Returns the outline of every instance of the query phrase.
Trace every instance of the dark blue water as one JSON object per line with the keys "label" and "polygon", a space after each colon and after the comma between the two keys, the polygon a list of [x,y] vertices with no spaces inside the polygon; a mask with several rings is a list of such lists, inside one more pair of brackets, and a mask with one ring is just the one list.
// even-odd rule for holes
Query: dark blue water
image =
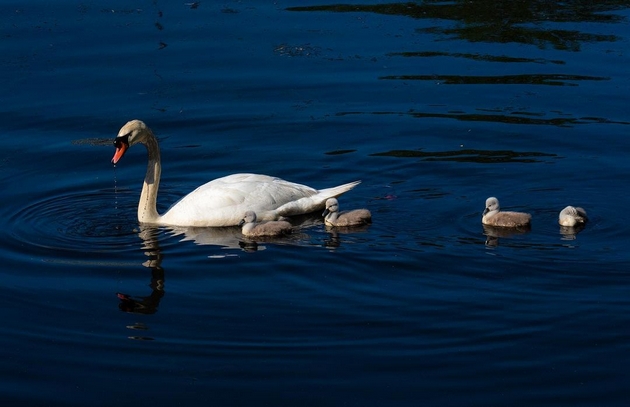
{"label": "dark blue water", "polygon": [[[630,2],[479,1],[333,4],[322,2],[45,2],[3,4],[0,63],[1,297],[0,304],[0,399],[7,405],[86,406],[136,405],[437,406],[625,406],[629,398],[630,266],[628,218],[630,53]],[[297,219],[298,229],[290,238],[253,242],[242,238],[238,229],[175,229],[143,227],[136,221],[136,207],[146,166],[146,150],[135,146],[114,169],[112,141],[121,126],[132,118],[144,119],[160,138],[163,168],[158,206],[161,212],[203,182],[235,172],[260,172],[321,188],[361,179],[363,183],[340,199],[342,209],[365,207],[372,211],[374,224],[362,229],[327,231],[318,215]],[[504,208],[533,214],[532,230],[521,235],[482,228],[480,220],[486,197],[498,196]],[[583,206],[591,219],[582,231],[560,230],[557,213],[567,205]]]}

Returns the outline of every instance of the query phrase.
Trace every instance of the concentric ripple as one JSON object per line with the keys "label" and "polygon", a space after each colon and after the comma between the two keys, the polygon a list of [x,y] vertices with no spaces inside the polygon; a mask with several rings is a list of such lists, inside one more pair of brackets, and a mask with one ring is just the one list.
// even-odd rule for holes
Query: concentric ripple
{"label": "concentric ripple", "polygon": [[8,220],[9,224],[6,230],[15,249],[19,251],[53,251],[58,255],[60,251],[87,255],[97,253],[117,252],[138,248],[138,226],[135,216],[136,208],[131,204],[136,201],[127,196],[132,192],[110,189],[89,192],[68,192],[38,200],[14,213]]}

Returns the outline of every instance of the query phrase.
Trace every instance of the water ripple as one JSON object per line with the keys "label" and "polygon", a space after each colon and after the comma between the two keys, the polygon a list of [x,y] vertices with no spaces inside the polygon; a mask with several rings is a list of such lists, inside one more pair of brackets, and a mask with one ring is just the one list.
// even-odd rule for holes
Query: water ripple
{"label": "water ripple", "polygon": [[120,252],[137,248],[137,222],[135,218],[135,207],[127,207],[133,200],[119,198],[132,192],[110,189],[104,189],[93,191],[66,192],[36,200],[19,210],[10,216],[7,229],[14,252],[54,252],[56,257],[62,252],[72,252],[74,256],[89,256],[94,253]]}

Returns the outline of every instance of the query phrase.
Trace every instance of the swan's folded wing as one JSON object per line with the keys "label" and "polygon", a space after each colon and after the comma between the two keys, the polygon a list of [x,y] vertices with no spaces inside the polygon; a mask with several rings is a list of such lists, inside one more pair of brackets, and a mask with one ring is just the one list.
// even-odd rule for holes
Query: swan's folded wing
{"label": "swan's folded wing", "polygon": [[224,226],[237,225],[245,212],[251,209],[257,213],[259,220],[271,220],[277,218],[276,209],[291,202],[314,196],[319,192],[315,189],[302,185],[263,175],[251,174],[236,174],[217,179],[202,185],[173,205],[162,218],[163,222],[171,224],[194,226]]}
{"label": "swan's folded wing", "polygon": [[291,216],[319,211],[323,210],[327,199],[336,197],[350,190],[360,183],[362,181],[355,181],[353,182],[330,188],[319,190],[316,194],[289,201],[277,209],[277,216]]}

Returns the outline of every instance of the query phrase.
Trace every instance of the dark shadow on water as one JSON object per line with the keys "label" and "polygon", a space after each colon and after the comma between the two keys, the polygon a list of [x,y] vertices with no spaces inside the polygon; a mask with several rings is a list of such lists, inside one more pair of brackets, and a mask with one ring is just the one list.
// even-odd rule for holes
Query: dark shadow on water
{"label": "dark shadow on water", "polygon": [[356,152],[358,150],[352,149],[347,149],[343,150],[337,150],[326,152],[323,154],[330,155],[340,155],[352,153]]}
{"label": "dark shadow on water", "polygon": [[564,65],[567,62],[560,60],[549,60],[542,58],[511,57],[503,55],[497,56],[485,54],[459,53],[455,53],[439,51],[423,51],[421,52],[396,52],[387,54],[387,56],[418,57],[426,58],[437,57],[442,57],[459,58],[485,62],[516,63],[525,63],[548,64]]}
{"label": "dark shadow on water", "polygon": [[472,76],[458,75],[392,75],[379,77],[379,79],[386,80],[427,80],[439,82],[446,85],[540,85],[563,86],[579,86],[573,82],[589,80],[594,81],[610,80],[606,77],[560,74],[521,74],[519,75]]}
{"label": "dark shadow on water", "polygon": [[403,158],[418,158],[424,161],[446,161],[465,162],[488,163],[526,163],[545,162],[544,157],[558,157],[554,154],[538,152],[519,152],[508,150],[484,150],[462,149],[458,150],[431,152],[427,152],[420,150],[394,150],[383,152],[370,154],[370,156],[379,156]]}
{"label": "dark shadow on water", "polygon": [[629,125],[630,122],[622,121],[613,121],[605,118],[597,117],[583,117],[579,118],[569,117],[554,117],[550,118],[538,117],[544,115],[525,112],[517,112],[507,111],[503,114],[497,114],[477,113],[473,114],[457,112],[441,113],[437,113],[419,112],[414,110],[403,112],[391,112],[387,111],[373,112],[338,112],[336,116],[362,115],[366,114],[379,115],[408,116],[421,119],[428,118],[434,118],[453,119],[461,121],[501,123],[506,124],[529,125],[548,125],[562,127],[570,127],[575,125],[594,124],[616,124]]}
{"label": "dark shadow on water", "polygon": [[620,0],[614,1],[588,2],[573,0],[562,2],[537,1],[481,0],[462,0],[449,2],[429,0],[421,2],[388,3],[367,5],[355,4],[335,4],[312,6],[288,7],[288,11],[303,12],[372,13],[385,15],[402,16],[422,20],[452,20],[452,25],[444,24],[438,27],[431,27],[418,30],[419,32],[433,34],[471,42],[514,43],[533,45],[542,49],[551,47],[558,50],[571,51],[579,51],[582,43],[619,41],[620,37],[565,29],[551,28],[545,24],[554,23],[579,22],[590,23],[624,23],[626,18],[614,12],[628,8],[628,2]]}

